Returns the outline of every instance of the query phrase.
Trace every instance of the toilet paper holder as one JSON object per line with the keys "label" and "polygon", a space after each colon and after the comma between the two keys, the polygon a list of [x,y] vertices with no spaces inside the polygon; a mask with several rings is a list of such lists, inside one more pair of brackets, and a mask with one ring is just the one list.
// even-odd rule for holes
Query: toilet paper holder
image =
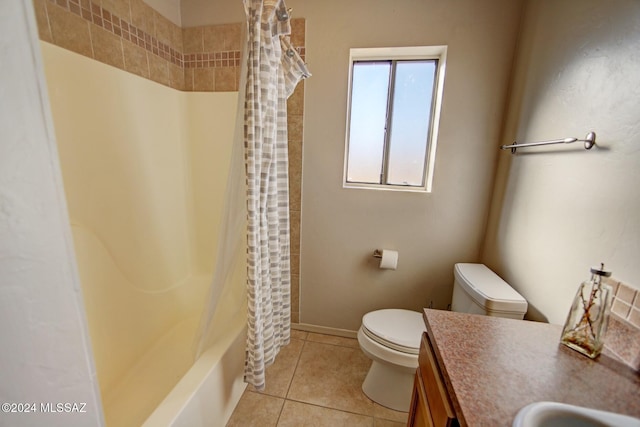
{"label": "toilet paper holder", "polygon": [[386,270],[396,270],[398,263],[398,252],[394,250],[383,249],[385,250],[376,249],[373,253],[373,257],[380,259],[379,268]]}

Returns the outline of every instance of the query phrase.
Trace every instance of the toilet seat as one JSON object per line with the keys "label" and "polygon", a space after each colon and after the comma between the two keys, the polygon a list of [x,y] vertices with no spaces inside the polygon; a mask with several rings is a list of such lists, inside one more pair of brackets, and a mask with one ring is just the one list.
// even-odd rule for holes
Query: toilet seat
{"label": "toilet seat", "polygon": [[425,329],[421,313],[402,309],[385,309],[371,312],[364,315],[362,323],[362,332],[370,339],[386,347],[406,354],[417,355],[419,351],[420,342],[422,333]]}

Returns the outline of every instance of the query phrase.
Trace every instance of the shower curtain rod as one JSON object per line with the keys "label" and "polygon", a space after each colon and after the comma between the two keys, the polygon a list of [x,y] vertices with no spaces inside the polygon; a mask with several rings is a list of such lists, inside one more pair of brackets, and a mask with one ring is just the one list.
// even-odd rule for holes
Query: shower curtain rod
{"label": "shower curtain rod", "polygon": [[517,143],[516,141],[511,145],[503,145],[499,148],[503,150],[510,149],[512,153],[516,153],[516,148],[522,148],[538,146],[557,144],[566,144],[575,142],[579,141],[584,142],[584,148],[588,150],[594,146],[596,142],[596,136],[595,132],[591,131],[586,135],[584,139],[580,139],[573,137],[544,141],[525,143]]}

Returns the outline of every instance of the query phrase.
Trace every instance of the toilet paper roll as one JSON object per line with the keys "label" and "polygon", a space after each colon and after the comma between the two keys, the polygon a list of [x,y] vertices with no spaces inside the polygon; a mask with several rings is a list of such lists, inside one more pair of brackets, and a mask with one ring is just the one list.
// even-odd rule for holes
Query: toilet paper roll
{"label": "toilet paper roll", "polygon": [[389,269],[396,270],[398,261],[398,252],[393,250],[389,250],[383,249],[382,251],[382,255],[380,263],[380,269]]}

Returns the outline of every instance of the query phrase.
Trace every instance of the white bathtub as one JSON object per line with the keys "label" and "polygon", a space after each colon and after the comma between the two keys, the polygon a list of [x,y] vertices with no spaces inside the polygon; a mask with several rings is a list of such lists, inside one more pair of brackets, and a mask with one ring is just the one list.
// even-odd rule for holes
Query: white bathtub
{"label": "white bathtub", "polygon": [[[237,92],[213,93],[181,92],[55,46],[41,43],[66,194],[98,382],[107,425],[111,427],[168,426],[224,425],[244,388],[242,381],[246,320],[245,265],[238,260],[233,278],[217,289],[223,288],[213,325],[212,347],[194,362],[195,339],[213,274],[221,218],[226,201],[225,193],[236,120]],[[245,260],[240,247],[237,259]]]}
{"label": "white bathtub", "polygon": [[[243,381],[243,370],[246,334],[245,321],[240,317],[232,320],[222,336],[217,339],[215,345],[205,352],[193,364],[189,363],[191,343],[184,337],[191,336],[186,329],[194,325],[181,324],[164,337],[132,370],[126,380],[120,383],[110,399],[104,401],[107,426],[156,426],[160,427],[175,426],[195,427],[200,426],[224,426],[247,385]],[[175,382],[176,375],[182,376],[166,397],[158,404],[159,400],[166,394],[167,386],[166,381]],[[144,421],[151,410],[151,415]]]}
{"label": "white bathtub", "polygon": [[[224,427],[246,387],[243,381],[247,324],[245,283],[246,273],[244,262],[236,262],[229,280],[223,289],[212,323],[213,336],[211,341],[215,343],[200,356],[143,424],[144,427],[163,427],[167,426],[184,427]],[[194,343],[176,342],[169,351],[175,357],[176,348],[190,355]],[[237,248],[236,261],[244,260],[244,246]],[[192,335],[177,333],[176,338]],[[162,368],[156,367],[153,372],[162,372]],[[187,326],[195,333],[194,324]]]}
{"label": "white bathtub", "polygon": [[243,378],[246,332],[246,322],[239,319],[229,326],[224,335],[217,341],[215,345],[202,355],[145,422],[143,427],[163,427],[167,426],[184,427],[224,427],[246,387]]}
{"label": "white bathtub", "polygon": [[[194,362],[194,348],[202,304],[211,281],[210,275],[189,276],[166,291],[151,293],[134,288],[123,275],[96,234],[79,224],[73,224],[72,229],[81,277],[94,286],[84,287],[83,294],[91,328],[94,352],[106,423],[110,427],[169,426],[224,426],[246,386],[243,382],[243,370],[246,335],[246,296],[244,290],[245,264],[237,262],[229,281],[222,291],[218,308],[213,319],[214,344]],[[244,248],[238,248],[237,260],[242,260]],[[149,341],[143,341],[148,336],[156,337]]]}

